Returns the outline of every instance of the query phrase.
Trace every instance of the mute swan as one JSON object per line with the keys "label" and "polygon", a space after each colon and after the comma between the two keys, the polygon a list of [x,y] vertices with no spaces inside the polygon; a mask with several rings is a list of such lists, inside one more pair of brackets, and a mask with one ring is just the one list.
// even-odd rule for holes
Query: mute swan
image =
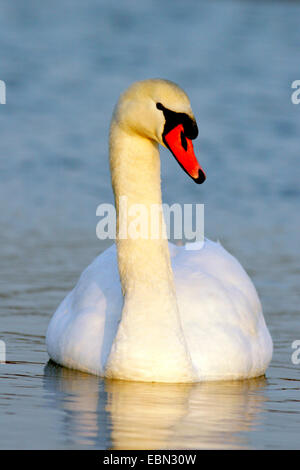
{"label": "mute swan", "polygon": [[[272,340],[265,323],[260,302],[253,284],[237,260],[219,244],[206,239],[201,250],[190,250],[170,244],[162,236],[158,240],[123,238],[119,236],[115,244],[98,256],[82,274],[76,286],[65,298],[50,321],[46,337],[48,354],[53,361],[64,366],[111,378],[129,380],[159,382],[194,382],[211,380],[242,379],[263,375],[272,357]],[[179,86],[167,80],[151,79],[135,83],[121,95],[113,114],[110,131],[110,165],[117,212],[117,229],[120,216],[119,196],[127,196],[128,205],[139,203],[149,208],[152,204],[161,204],[159,144],[168,147],[186,172],[197,184],[205,181],[205,175],[194,154],[191,139],[197,138],[198,128],[187,95]]]}

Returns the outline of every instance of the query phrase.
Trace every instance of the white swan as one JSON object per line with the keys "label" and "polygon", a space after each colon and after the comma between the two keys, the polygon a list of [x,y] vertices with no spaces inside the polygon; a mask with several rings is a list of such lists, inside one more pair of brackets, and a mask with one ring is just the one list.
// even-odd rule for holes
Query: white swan
{"label": "white swan", "polygon": [[[159,240],[125,238],[117,237],[117,243],[98,256],[82,274],[76,286],[62,302],[50,322],[46,338],[48,353],[52,360],[64,366],[107,377],[129,380],[161,382],[195,382],[200,381],[250,378],[264,374],[272,356],[272,341],[264,320],[260,302],[253,284],[239,263],[219,244],[206,239],[202,250],[189,250],[169,244],[162,236]],[[159,144],[168,146],[185,171],[198,183],[204,182],[205,176],[194,155],[191,140],[197,136],[198,130],[187,95],[175,83],[155,78],[135,83],[121,96],[113,115],[110,134],[110,157],[112,180],[116,204],[118,222],[120,217],[119,196],[127,196],[128,206],[137,203],[144,204],[148,209],[153,204],[161,204]]]}

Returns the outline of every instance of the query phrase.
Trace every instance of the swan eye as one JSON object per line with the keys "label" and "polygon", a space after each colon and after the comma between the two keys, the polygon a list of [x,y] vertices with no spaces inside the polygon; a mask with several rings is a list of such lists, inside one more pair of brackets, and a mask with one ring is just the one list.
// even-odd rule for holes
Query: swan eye
{"label": "swan eye", "polygon": [[184,128],[184,134],[182,140],[182,145],[185,150],[187,144],[185,141],[185,137],[191,139],[195,139],[198,134],[198,128],[195,120],[188,116],[187,114],[173,111],[166,108],[159,101],[156,104],[157,109],[162,110],[164,114],[165,120],[164,135],[167,133],[179,124],[182,124]]}

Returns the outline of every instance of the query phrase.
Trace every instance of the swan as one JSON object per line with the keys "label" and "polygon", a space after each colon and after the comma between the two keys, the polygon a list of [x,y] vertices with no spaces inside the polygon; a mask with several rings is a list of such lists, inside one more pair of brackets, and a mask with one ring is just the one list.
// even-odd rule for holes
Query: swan
{"label": "swan", "polygon": [[120,198],[126,196],[128,205],[142,204],[148,209],[152,204],[162,206],[160,174],[159,144],[168,148],[188,175],[199,185],[206,177],[194,154],[192,140],[197,137],[198,129],[187,94],[176,83],[161,79],[149,79],[134,83],[121,95],[112,115],[109,140],[110,168],[117,215],[117,232],[116,243],[99,255],[83,272],[75,287],[64,299],[50,321],[46,336],[47,351],[53,361],[63,366],[114,379],[150,382],[185,383],[218,380],[245,379],[264,375],[272,356],[272,340],[265,322],[260,301],[252,282],[238,261],[218,243],[205,239],[201,249],[193,250],[171,244],[163,235],[157,239],[146,238],[121,237],[118,230],[122,213]]}

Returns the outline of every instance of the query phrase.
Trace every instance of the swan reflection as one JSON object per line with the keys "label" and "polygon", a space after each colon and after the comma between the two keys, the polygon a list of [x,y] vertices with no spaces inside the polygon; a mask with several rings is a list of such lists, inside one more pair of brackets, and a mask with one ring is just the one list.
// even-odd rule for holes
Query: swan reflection
{"label": "swan reflection", "polygon": [[245,448],[250,447],[248,433],[254,429],[264,407],[265,397],[263,392],[267,381],[264,377],[243,381],[221,382],[211,382],[192,384],[173,384],[130,382],[114,380],[107,380],[91,375],[57,366],[50,362],[45,367],[44,382],[48,403],[63,412],[63,434],[70,444],[82,447],[93,447],[105,449],[182,449]]}

